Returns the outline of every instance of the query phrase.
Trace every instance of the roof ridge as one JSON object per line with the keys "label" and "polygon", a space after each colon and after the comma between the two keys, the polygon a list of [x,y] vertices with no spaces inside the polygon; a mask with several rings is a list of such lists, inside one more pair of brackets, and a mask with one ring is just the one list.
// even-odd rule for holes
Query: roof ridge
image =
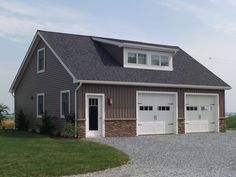
{"label": "roof ridge", "polygon": [[44,32],[48,33],[52,33],[56,34],[54,33],[59,34],[70,35],[84,37],[96,37],[94,36],[82,34],[69,33],[65,32],[52,31],[44,30],[37,30],[37,32]]}
{"label": "roof ridge", "polygon": [[165,47],[167,47],[180,48],[180,47],[175,45],[171,45],[156,43],[148,42],[133,40],[122,39],[112,38],[102,37],[92,36],[92,37],[104,39],[108,40],[119,41],[122,43],[134,43],[138,44],[151,45],[157,45]]}
{"label": "roof ridge", "polygon": [[169,48],[167,47],[177,48],[179,49],[180,47],[179,46],[171,45],[156,43],[141,41],[135,40],[123,39],[117,38],[113,38],[100,36],[88,35],[80,34],[70,33],[62,32],[52,31],[42,30],[38,30],[36,31],[41,32],[52,33],[57,34],[70,35],[82,37],[97,38],[109,40],[116,41],[120,41],[122,43],[134,43],[138,44],[151,45],[156,45],[165,47]]}

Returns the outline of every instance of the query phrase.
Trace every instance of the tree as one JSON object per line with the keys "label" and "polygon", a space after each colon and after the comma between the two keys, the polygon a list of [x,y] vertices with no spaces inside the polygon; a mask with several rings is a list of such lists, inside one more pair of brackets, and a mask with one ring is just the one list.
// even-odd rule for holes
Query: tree
{"label": "tree", "polygon": [[23,110],[19,110],[19,112],[17,112],[16,117],[16,121],[15,119],[16,123],[16,128],[20,131],[27,131],[29,127],[29,120],[28,122],[27,117],[24,113]]}
{"label": "tree", "polygon": [[4,104],[0,104],[0,123],[1,123],[3,118],[4,118],[3,114],[7,114],[9,110],[9,107],[8,106]]}
{"label": "tree", "polygon": [[42,114],[42,123],[43,124],[39,125],[40,133],[50,135],[52,134],[54,127],[52,123],[52,119],[50,115],[47,114],[47,112],[44,112],[43,116]]}

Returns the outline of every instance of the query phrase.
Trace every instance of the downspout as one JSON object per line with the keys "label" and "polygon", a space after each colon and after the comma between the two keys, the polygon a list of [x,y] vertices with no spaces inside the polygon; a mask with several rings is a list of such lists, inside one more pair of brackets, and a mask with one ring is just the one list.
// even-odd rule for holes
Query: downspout
{"label": "downspout", "polygon": [[78,100],[77,97],[78,97],[77,93],[81,86],[82,86],[82,82],[81,81],[77,87],[76,86],[75,93],[75,138],[79,137],[78,136],[78,124],[77,126],[78,122],[77,118],[78,120],[78,109],[77,104],[78,106],[77,101]]}

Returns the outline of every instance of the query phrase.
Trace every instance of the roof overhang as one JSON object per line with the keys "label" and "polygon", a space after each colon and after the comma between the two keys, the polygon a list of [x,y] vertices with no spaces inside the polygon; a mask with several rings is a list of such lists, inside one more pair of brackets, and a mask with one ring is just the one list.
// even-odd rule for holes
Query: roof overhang
{"label": "roof overhang", "polygon": [[125,42],[125,43],[114,41],[106,39],[105,39],[94,37],[91,38],[95,41],[104,43],[117,46],[119,47],[128,48],[140,49],[145,50],[149,50],[165,52],[171,53],[175,54],[179,49],[175,48],[161,47],[145,44],[139,44],[129,43]]}
{"label": "roof overhang", "polygon": [[195,85],[177,84],[169,84],[157,83],[153,83],[135,82],[130,82],[112,81],[106,81],[88,80],[77,80],[77,81],[73,83],[77,83],[92,84],[114,85],[118,85],[135,86],[144,86],[155,87],[176,88],[180,88],[197,89],[201,89],[218,90],[228,90],[232,89],[231,87],[227,86],[215,86],[199,85]]}

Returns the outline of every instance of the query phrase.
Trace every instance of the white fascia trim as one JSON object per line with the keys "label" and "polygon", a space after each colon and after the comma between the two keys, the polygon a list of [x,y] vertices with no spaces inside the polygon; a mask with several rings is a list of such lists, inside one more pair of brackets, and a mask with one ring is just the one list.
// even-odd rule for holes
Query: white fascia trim
{"label": "white fascia trim", "polygon": [[152,83],[134,82],[130,82],[112,81],[106,81],[88,80],[76,80],[75,83],[79,83],[82,82],[84,84],[96,84],[113,85],[119,85],[136,86],[147,86],[160,87],[177,88],[184,88],[199,89],[203,89],[226,90],[230,90],[231,88],[232,87],[217,86],[213,86],[197,85],[193,85],[175,84],[168,84],[156,83]]}
{"label": "white fascia trim", "polygon": [[15,85],[18,78],[20,74],[22,69],[23,69],[23,67],[25,64],[27,59],[34,44],[38,36],[38,32],[35,33],[37,34],[35,34],[33,39],[31,43],[29,48],[28,49],[26,54],[23,60],[17,73],[9,90],[10,93],[13,93],[14,92],[13,88]]}
{"label": "white fascia trim", "polygon": [[93,40],[96,41],[108,44],[114,45],[119,47],[123,47],[123,43],[119,42],[112,41],[110,40],[98,38],[96,37],[92,37]]}
{"label": "white fascia trim", "polygon": [[38,34],[44,42],[56,57],[58,60],[69,74],[72,78],[73,79],[73,83],[75,83],[76,78],[64,63],[60,57],[58,55],[49,44],[40,33],[39,31]]}
{"label": "white fascia trim", "polygon": [[166,47],[161,47],[153,46],[142,44],[125,43],[112,41],[113,40],[104,39],[93,37],[92,39],[96,41],[109,44],[119,46],[117,47],[121,47],[134,48],[139,49],[156,50],[166,52],[176,53],[179,49],[174,49]]}
{"label": "white fascia trim", "polygon": [[179,49],[174,49],[166,47],[160,47],[147,45],[141,44],[124,43],[123,43],[123,46],[127,48],[134,48],[139,49],[152,50],[156,51],[157,49],[157,51],[170,52],[175,54]]}

